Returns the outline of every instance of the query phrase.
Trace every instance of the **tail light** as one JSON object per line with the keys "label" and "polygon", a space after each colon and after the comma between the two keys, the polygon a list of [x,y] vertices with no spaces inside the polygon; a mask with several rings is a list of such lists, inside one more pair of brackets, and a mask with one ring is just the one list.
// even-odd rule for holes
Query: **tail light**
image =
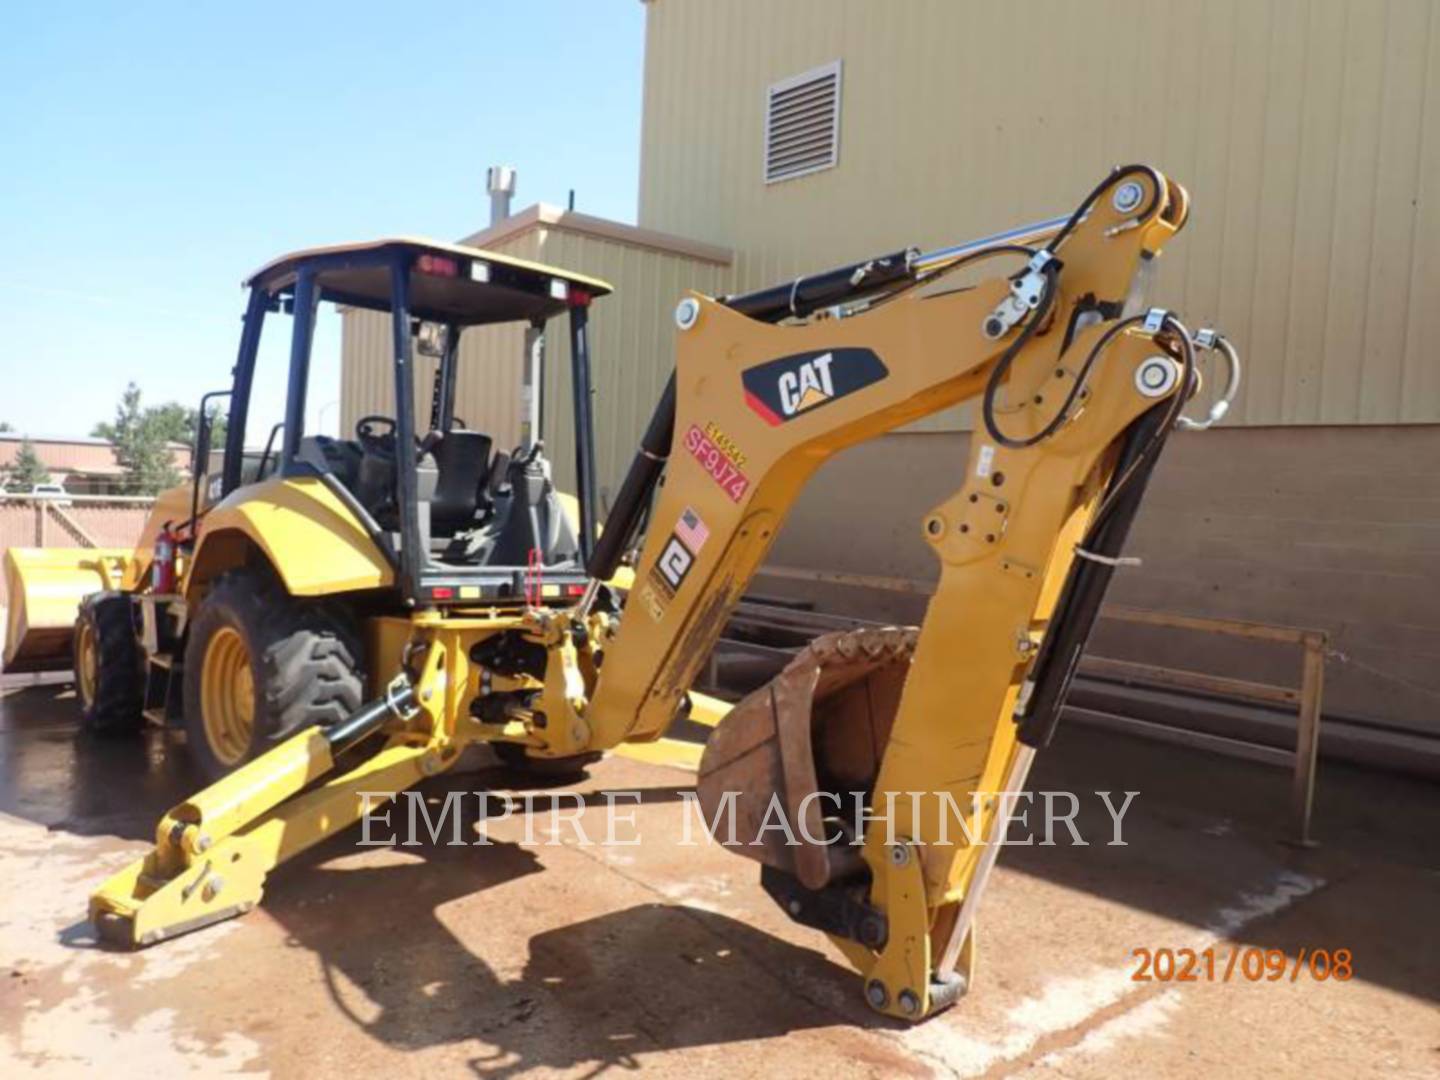
{"label": "tail light", "polygon": [[435,276],[450,277],[457,277],[459,273],[459,265],[457,259],[427,253],[419,255],[415,262],[414,267],[417,272]]}

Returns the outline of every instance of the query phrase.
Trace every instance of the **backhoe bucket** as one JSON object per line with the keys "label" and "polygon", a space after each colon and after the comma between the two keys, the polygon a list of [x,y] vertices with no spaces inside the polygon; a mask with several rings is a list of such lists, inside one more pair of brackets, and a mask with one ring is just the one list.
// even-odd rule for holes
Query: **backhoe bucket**
{"label": "backhoe bucket", "polygon": [[[816,639],[775,678],[743,699],[715,728],[700,763],[696,792],[707,822],[717,822],[716,839],[728,842],[730,820],[735,822],[733,850],[793,875],[807,888],[816,890],[861,870],[860,848],[848,842],[857,827],[857,814],[875,780],[898,706],[916,639],[916,630],[889,627],[834,633]],[[825,843],[839,835],[847,842]],[[790,834],[781,826],[781,811]]]}
{"label": "backhoe bucket", "polygon": [[5,672],[28,672],[63,669],[70,665],[72,634],[80,602],[90,593],[117,588],[131,553],[125,549],[61,548],[32,549],[9,548],[4,555],[7,616],[3,663]]}

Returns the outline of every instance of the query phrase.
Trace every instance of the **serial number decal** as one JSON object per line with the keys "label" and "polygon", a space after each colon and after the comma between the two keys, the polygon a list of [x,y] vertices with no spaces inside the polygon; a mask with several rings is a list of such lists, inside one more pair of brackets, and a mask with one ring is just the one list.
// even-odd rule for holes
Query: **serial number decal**
{"label": "serial number decal", "polygon": [[684,442],[686,448],[733,502],[739,502],[748,489],[750,482],[740,468],[744,463],[744,456],[734,449],[734,444],[712,424],[704,431],[692,424],[686,434]]}
{"label": "serial number decal", "polygon": [[737,444],[716,424],[712,421],[707,421],[704,430],[704,436],[711,441],[738,467],[745,467],[748,458],[740,450]]}
{"label": "serial number decal", "polygon": [[770,425],[777,426],[880,381],[888,376],[888,370],[877,354],[867,348],[837,348],[832,350],[801,353],[760,364],[741,372],[745,403]]}
{"label": "serial number decal", "polygon": [[1135,948],[1132,953],[1138,964],[1131,981],[1184,982],[1297,982],[1302,975],[1315,981],[1347,981],[1353,977],[1353,957],[1350,949],[1300,948],[1293,958],[1283,949],[1233,945],[1228,950],[1180,948]]}
{"label": "serial number decal", "polygon": [[650,585],[646,584],[641,588],[640,595],[644,608],[654,622],[659,622],[664,618],[665,606]]}

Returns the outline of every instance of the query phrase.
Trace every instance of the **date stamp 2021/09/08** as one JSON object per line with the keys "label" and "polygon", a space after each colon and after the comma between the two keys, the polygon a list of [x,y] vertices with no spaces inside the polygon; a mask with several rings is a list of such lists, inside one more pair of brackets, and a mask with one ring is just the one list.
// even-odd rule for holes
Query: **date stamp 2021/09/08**
{"label": "date stamp 2021/09/08", "polygon": [[1138,965],[1131,975],[1133,981],[1183,982],[1296,982],[1302,977],[1319,981],[1348,981],[1354,973],[1352,952],[1348,948],[1301,948],[1292,955],[1283,949],[1232,945],[1227,948],[1136,948],[1131,952]]}

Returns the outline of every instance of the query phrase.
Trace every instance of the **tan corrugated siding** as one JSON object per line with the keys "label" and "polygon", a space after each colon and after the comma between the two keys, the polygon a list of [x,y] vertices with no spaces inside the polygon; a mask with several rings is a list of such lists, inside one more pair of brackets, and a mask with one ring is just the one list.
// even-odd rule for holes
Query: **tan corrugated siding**
{"label": "tan corrugated siding", "polygon": [[[1189,228],[1165,255],[1155,297],[1185,312],[1192,325],[1221,324],[1242,347],[1250,373],[1232,423],[1440,422],[1440,368],[1433,351],[1440,329],[1440,6],[1430,0],[1109,0],[1103,3],[1018,2],[1002,5],[913,0],[902,6],[851,0],[730,1],[659,0],[648,5],[639,224],[732,247],[737,253],[724,289],[747,289],[910,244],[935,247],[1069,209],[1112,164],[1151,161],[1188,186],[1197,206]],[[761,181],[764,95],[769,84],[837,58],[844,62],[839,163],[835,169],[768,186]]]}
{"label": "tan corrugated siding", "polygon": [[[511,448],[519,439],[518,406],[524,331],[519,325],[476,328],[466,332],[461,339],[460,373],[456,389],[456,414],[471,428],[492,434],[498,447]],[[371,413],[393,415],[394,407],[391,326],[389,314],[353,309],[346,312],[343,320],[341,394],[342,432],[351,432],[358,417]],[[428,420],[436,360],[416,354],[416,424],[424,426]],[[520,235],[494,247],[497,252],[531,260],[538,259],[539,241],[534,235]]]}
{"label": "tan corrugated siding", "polygon": [[388,315],[360,309],[350,309],[344,313],[342,320],[341,432],[350,433],[360,417],[372,413],[394,415],[393,377],[390,362],[392,348],[390,336],[391,324]]}
{"label": "tan corrugated siding", "polygon": [[[598,478],[603,502],[608,503],[631,460],[644,427],[673,366],[674,306],[686,289],[712,294],[721,287],[726,268],[717,264],[558,229],[546,229],[542,241],[543,261],[601,278],[613,284],[616,293],[596,301],[591,310],[591,347]],[[568,324],[557,318],[547,331],[548,357],[545,391],[547,449],[562,485],[573,490],[572,399]]]}
{"label": "tan corrugated siding", "polygon": [[[727,268],[711,261],[538,224],[491,247],[495,250],[600,278],[615,286],[615,294],[597,300],[591,309],[590,330],[598,476],[603,501],[613,496],[673,363],[674,305],[687,288],[712,293],[720,288]],[[463,337],[456,412],[471,428],[492,434],[497,447],[509,449],[518,442],[524,328],[518,325],[469,330]],[[361,414],[394,412],[389,317],[369,312],[347,312],[343,337],[342,408],[346,432]],[[545,447],[561,487],[574,491],[574,454],[568,317],[560,317],[547,325],[547,360],[543,399]],[[417,414],[421,423],[428,417],[433,361],[420,357],[417,381]]]}

